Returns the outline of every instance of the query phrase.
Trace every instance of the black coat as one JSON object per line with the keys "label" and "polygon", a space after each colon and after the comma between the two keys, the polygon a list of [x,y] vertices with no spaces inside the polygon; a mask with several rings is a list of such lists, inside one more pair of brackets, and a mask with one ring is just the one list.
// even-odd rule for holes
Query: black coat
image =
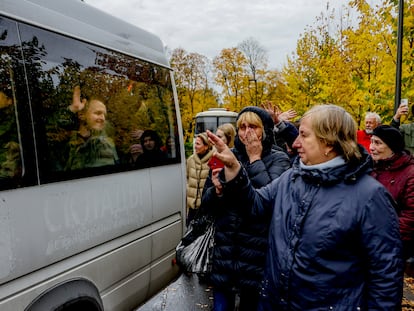
{"label": "black coat", "polygon": [[249,207],[251,212],[268,217],[269,211],[272,211],[267,254],[267,262],[262,287],[262,310],[342,310],[398,310],[402,298],[403,266],[398,222],[393,199],[383,186],[367,174],[371,165],[368,157],[367,160],[358,165],[345,164],[323,169],[304,169],[297,159],[293,167],[276,180],[258,190],[253,189],[243,169],[232,181],[223,184],[223,198],[232,197],[246,202],[244,206]]}
{"label": "black coat", "polygon": [[[217,204],[211,179],[207,178],[202,204],[202,212],[215,215],[215,243],[213,255],[212,272],[206,277],[210,284],[219,289],[226,290],[232,289],[237,290],[241,288],[258,291],[263,274],[267,249],[268,230],[270,222],[270,216],[254,216],[247,212],[248,208],[242,206],[245,202],[238,200],[224,200]],[[244,146],[237,138],[233,152],[246,170],[254,186],[260,188],[279,176],[290,167],[290,160],[286,153],[272,148],[274,144],[273,131],[273,122],[267,112],[255,107],[249,107],[244,109],[258,113],[261,117],[265,127],[266,136],[263,145],[262,159],[250,164]]]}

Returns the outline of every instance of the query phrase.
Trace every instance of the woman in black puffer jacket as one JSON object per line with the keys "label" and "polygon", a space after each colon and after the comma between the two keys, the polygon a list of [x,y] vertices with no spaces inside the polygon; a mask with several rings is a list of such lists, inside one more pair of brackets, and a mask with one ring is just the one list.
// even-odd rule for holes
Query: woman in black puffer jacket
{"label": "woman in black puffer jacket", "polygon": [[[212,214],[215,218],[215,243],[212,264],[212,272],[206,276],[207,282],[213,286],[214,298],[214,311],[234,310],[235,295],[240,294],[240,301],[239,310],[256,310],[259,292],[259,286],[262,279],[265,262],[265,257],[268,247],[268,230],[270,222],[270,215],[257,217],[250,214],[241,212],[250,210],[250,208],[240,208],[245,202],[236,200],[228,201],[224,200],[219,205],[211,204],[209,196],[203,196],[201,209],[203,213]],[[270,115],[263,109],[256,107],[246,107],[239,114],[237,121],[237,135],[235,139],[235,146],[232,150],[247,172],[254,188],[259,188],[269,183],[290,167],[290,161],[288,155],[281,149],[275,147],[273,130],[274,124]],[[253,129],[262,143],[261,159],[250,159],[244,144],[247,129]],[[204,190],[212,186],[211,179],[207,179]]]}

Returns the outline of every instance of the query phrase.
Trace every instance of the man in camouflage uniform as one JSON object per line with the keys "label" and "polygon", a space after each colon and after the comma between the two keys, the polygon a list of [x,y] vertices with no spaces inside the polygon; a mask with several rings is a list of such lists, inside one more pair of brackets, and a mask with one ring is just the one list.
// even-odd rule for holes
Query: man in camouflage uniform
{"label": "man in camouflage uniform", "polygon": [[116,164],[119,160],[113,140],[107,136],[105,132],[106,120],[106,106],[100,99],[92,99],[86,103],[82,110],[78,113],[80,125],[79,130],[75,132],[69,142],[69,158],[66,166],[66,170],[72,170],[93,167],[97,167]]}

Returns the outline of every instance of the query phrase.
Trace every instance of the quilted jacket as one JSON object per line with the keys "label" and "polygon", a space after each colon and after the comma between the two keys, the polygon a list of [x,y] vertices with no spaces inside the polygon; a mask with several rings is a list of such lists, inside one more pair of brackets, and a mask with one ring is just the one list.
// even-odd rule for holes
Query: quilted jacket
{"label": "quilted jacket", "polygon": [[405,152],[402,154],[396,154],[389,159],[379,161],[375,163],[372,175],[376,179],[387,188],[397,203],[397,212],[399,216],[400,230],[401,236],[404,241],[414,242],[414,160],[413,156]]}
{"label": "quilted jacket", "polygon": [[308,170],[302,168],[297,158],[292,168],[268,185],[256,191],[250,183],[246,172],[242,169],[238,176],[224,185],[224,197],[233,197],[245,203],[240,208],[252,206],[253,215],[267,215],[271,212],[271,219],[266,266],[261,291],[261,310],[342,310],[399,310],[402,297],[403,272],[402,249],[398,225],[398,219],[392,197],[382,185],[367,174],[371,166],[370,157],[366,157],[366,161],[357,165],[346,164],[325,170]]}
{"label": "quilted jacket", "polygon": [[[267,239],[270,220],[269,216],[259,215],[255,216],[250,213],[247,208],[240,208],[246,203],[236,198],[222,201],[217,205],[215,201],[215,191],[209,178],[205,186],[206,191],[203,197],[202,208],[204,212],[214,215],[215,221],[215,241],[212,265],[212,272],[207,277],[208,282],[216,288],[237,291],[241,288],[258,292],[259,286],[263,276],[266,254],[268,246]],[[240,115],[245,111],[252,111],[260,115],[264,126],[266,135],[263,144],[262,158],[250,164],[244,145],[236,136],[233,152],[242,164],[251,180],[254,187],[259,188],[269,183],[278,177],[291,166],[288,155],[281,149],[274,149],[273,120],[265,111],[256,107],[247,107],[238,114]]]}

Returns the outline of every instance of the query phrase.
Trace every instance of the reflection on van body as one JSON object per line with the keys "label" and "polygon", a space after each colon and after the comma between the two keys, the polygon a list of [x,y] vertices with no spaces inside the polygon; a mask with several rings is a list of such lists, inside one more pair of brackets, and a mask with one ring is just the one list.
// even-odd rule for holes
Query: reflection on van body
{"label": "reflection on van body", "polygon": [[[3,3],[0,9],[0,281],[0,310],[46,310],[52,305],[75,309],[102,310],[129,310],[142,303],[176,276],[178,269],[173,263],[175,248],[182,235],[185,200],[185,163],[182,144],[182,131],[173,77],[160,38],[99,11],[80,1],[16,0]],[[156,133],[163,145],[159,147],[162,160],[139,166],[140,134],[149,130]]]}

